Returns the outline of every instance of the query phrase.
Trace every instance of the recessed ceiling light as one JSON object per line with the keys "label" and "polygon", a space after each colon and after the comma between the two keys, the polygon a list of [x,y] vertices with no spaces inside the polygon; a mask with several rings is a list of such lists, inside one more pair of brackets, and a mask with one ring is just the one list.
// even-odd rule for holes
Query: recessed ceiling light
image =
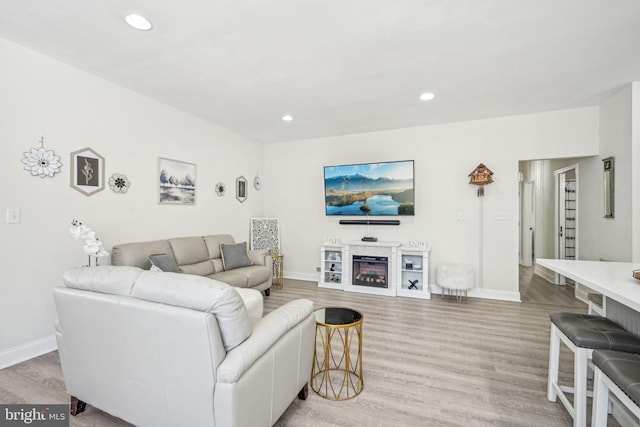
{"label": "recessed ceiling light", "polygon": [[284,121],[288,122],[293,120],[293,117],[290,115],[285,115],[280,118]]}
{"label": "recessed ceiling light", "polygon": [[139,30],[146,31],[150,30],[153,27],[149,20],[142,16],[137,14],[130,14],[125,17],[125,21],[132,27]]}
{"label": "recessed ceiling light", "polygon": [[430,92],[427,92],[420,95],[419,99],[425,101],[431,100],[435,98],[435,96],[434,94]]}

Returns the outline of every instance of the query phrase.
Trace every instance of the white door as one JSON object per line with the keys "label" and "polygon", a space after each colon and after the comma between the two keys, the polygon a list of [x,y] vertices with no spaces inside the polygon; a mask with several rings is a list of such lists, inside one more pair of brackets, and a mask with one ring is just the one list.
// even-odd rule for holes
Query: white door
{"label": "white door", "polygon": [[522,182],[520,188],[520,202],[521,206],[520,211],[520,265],[527,267],[533,266],[534,248],[534,238],[535,213],[534,200],[534,186],[532,182]]}
{"label": "white door", "polygon": [[[578,225],[578,166],[577,164],[554,171],[556,179],[556,196],[555,223],[556,227],[555,254],[557,259],[577,259]],[[565,277],[556,274],[556,279],[555,283],[561,284],[565,284]]]}

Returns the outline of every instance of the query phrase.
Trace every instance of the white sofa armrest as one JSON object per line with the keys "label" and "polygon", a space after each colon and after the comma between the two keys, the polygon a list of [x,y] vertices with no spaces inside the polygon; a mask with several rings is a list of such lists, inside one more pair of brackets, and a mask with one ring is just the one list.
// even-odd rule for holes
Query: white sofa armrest
{"label": "white sofa armrest", "polygon": [[288,303],[278,308],[261,319],[255,326],[250,337],[237,347],[229,351],[217,370],[217,382],[222,383],[236,383],[245,372],[285,334],[299,325],[307,318],[313,315],[313,304],[310,300],[300,299]]}

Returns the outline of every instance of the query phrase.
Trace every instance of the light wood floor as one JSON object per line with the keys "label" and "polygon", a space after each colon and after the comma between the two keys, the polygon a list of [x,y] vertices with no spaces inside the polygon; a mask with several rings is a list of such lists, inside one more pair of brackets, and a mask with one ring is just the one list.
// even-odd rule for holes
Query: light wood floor
{"label": "light wood floor", "polygon": [[[363,341],[364,391],[354,399],[340,402],[325,400],[311,391],[306,401],[295,400],[278,422],[278,426],[571,426],[571,418],[560,403],[551,403],[545,398],[549,340],[549,311],[585,311],[584,307],[567,307],[537,303],[506,302],[472,299],[465,303],[456,303],[454,298],[442,300],[438,294],[430,300],[420,300],[372,296],[318,288],[315,283],[285,280],[284,290],[272,290],[270,297],[265,298],[265,312],[269,312],[287,301],[299,298],[310,298],[316,306],[348,306],[364,313]],[[0,371],[0,403],[68,403],[57,352],[53,352]],[[124,422],[88,405],[87,411],[71,420],[71,426],[127,426]],[[562,351],[561,378],[571,382],[571,358],[567,351]]]}
{"label": "light wood floor", "polygon": [[555,285],[537,275],[534,274],[534,268],[519,266],[519,290],[522,302],[556,305],[580,309],[582,308],[587,309],[587,305],[581,301],[575,298],[575,291],[573,285]]}

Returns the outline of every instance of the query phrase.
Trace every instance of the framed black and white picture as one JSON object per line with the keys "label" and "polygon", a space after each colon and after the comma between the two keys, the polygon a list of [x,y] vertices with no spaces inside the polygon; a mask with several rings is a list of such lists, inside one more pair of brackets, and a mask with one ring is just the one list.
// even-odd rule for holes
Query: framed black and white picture
{"label": "framed black and white picture", "polygon": [[164,158],[159,158],[158,163],[158,191],[160,204],[173,204],[194,205],[196,202],[196,164]]}
{"label": "framed black and white picture", "polygon": [[88,196],[90,196],[105,189],[105,159],[91,148],[87,147],[71,153],[70,158],[71,171],[70,176],[70,186],[76,190]]}
{"label": "framed black and white picture", "polygon": [[236,197],[238,201],[243,202],[247,199],[247,180],[243,177],[245,176],[241,176],[236,179]]}

